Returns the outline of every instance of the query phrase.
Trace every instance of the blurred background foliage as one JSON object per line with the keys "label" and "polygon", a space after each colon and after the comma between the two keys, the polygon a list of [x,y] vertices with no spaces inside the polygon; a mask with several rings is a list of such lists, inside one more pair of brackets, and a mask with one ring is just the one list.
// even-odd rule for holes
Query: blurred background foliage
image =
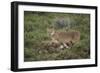
{"label": "blurred background foliage", "polygon": [[[68,13],[64,13],[48,12],[37,12],[25,11],[24,14],[24,61],[35,61],[52,60],[62,60],[67,59],[65,60],[74,59],[85,59],[90,58],[90,15],[88,14],[82,14]],[[67,31],[70,30],[75,30],[80,31],[81,37],[79,43],[74,44],[71,48],[72,49],[66,49],[66,48],[61,50],[60,48],[60,50],[56,48],[54,49],[47,49],[50,47],[45,47],[45,44],[43,44],[40,42],[50,40],[50,37],[47,32],[47,28],[55,28],[57,30]]]}

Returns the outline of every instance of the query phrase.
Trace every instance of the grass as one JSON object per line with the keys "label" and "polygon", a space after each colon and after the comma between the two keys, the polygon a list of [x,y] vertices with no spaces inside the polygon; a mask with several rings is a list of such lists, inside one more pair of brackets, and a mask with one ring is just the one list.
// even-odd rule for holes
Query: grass
{"label": "grass", "polygon": [[[25,11],[24,14],[24,61],[35,61],[52,60],[62,60],[79,59],[85,59],[90,58],[90,15],[88,14],[83,14],[67,13],[58,13],[42,12],[33,12]],[[63,31],[71,30],[76,30],[80,32],[81,33],[81,37],[79,42],[74,44],[70,49],[65,49],[67,48],[61,49],[55,48],[51,48],[45,45],[48,45],[46,44],[41,43],[44,41],[50,41],[50,36],[48,34],[46,29],[52,27],[58,30],[65,30]],[[60,24],[56,22],[60,20],[60,19],[64,19],[64,24],[60,25],[58,25]]]}

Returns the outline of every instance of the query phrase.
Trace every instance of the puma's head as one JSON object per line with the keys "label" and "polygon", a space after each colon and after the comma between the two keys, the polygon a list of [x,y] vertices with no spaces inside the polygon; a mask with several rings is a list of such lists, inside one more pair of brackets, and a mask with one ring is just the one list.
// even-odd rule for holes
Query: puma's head
{"label": "puma's head", "polygon": [[53,36],[55,33],[55,31],[52,27],[51,29],[47,28],[47,34],[48,32],[50,36]]}

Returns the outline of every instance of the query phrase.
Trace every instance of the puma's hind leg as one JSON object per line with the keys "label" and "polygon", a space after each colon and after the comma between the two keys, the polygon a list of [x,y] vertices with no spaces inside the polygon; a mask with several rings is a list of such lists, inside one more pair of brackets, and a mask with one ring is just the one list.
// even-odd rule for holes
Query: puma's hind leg
{"label": "puma's hind leg", "polygon": [[69,46],[65,43],[63,43],[63,45],[65,48],[69,48]]}

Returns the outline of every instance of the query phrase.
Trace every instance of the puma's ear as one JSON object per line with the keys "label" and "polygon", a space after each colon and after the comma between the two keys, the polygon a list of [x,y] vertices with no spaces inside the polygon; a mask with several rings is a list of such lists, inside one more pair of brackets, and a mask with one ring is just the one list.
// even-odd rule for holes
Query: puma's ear
{"label": "puma's ear", "polygon": [[52,29],[48,28],[47,27],[47,32],[51,33],[55,30],[51,28]]}

